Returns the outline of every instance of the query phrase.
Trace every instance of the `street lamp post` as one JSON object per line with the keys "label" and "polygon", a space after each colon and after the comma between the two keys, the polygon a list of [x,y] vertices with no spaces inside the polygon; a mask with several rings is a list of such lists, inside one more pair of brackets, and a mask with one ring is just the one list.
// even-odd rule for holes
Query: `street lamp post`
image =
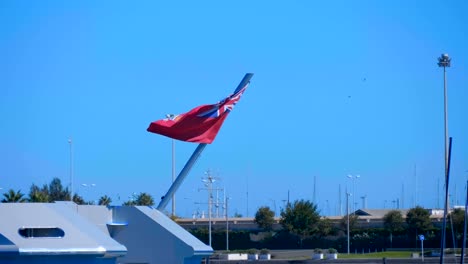
{"label": "street lamp post", "polygon": [[[174,183],[175,179],[175,141],[176,140],[172,139],[172,183]],[[175,194],[173,194],[171,199],[172,201],[172,216],[175,217],[176,212],[175,214],[176,208],[175,210],[176,205],[175,198]],[[176,116],[173,114],[166,114],[166,118],[171,119],[172,119]]]}
{"label": "street lamp post", "polygon": [[212,200],[213,196],[212,194],[213,188],[213,184],[215,181],[214,177],[211,176],[210,171],[207,171],[206,174],[207,174],[207,178],[202,180],[207,188],[209,194],[208,201],[208,207],[209,225],[208,229],[209,233],[209,245],[211,248],[212,244]]}
{"label": "street lamp post", "polygon": [[229,251],[229,226],[228,209],[228,203],[229,197],[225,195],[225,211],[226,229],[226,251]]}
{"label": "street lamp post", "polygon": [[350,173],[347,177],[352,180],[353,195],[353,199],[352,203],[353,209],[352,207],[353,214],[355,211],[355,199],[354,197],[356,196],[355,189],[355,182],[359,177],[360,179],[360,175],[352,175]]}
{"label": "street lamp post", "polygon": [[346,211],[347,217],[347,253],[349,256],[350,252],[350,229],[349,224],[350,220],[349,215],[349,196],[352,195],[348,192],[346,192],[346,201],[347,207]]}

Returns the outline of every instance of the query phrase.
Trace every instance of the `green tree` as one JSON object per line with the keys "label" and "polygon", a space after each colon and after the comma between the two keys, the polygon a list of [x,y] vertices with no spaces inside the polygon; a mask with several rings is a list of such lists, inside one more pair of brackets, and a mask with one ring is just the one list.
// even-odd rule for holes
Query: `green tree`
{"label": "green tree", "polygon": [[465,211],[459,208],[455,208],[449,215],[449,218],[453,225],[454,232],[458,240],[459,239],[463,237],[463,229],[464,223]]}
{"label": "green tree", "polygon": [[49,185],[48,191],[49,193],[50,202],[59,201],[65,201],[70,200],[70,193],[68,189],[69,188],[63,188],[61,181],[59,178],[54,178]]}
{"label": "green tree", "polygon": [[285,230],[299,238],[300,245],[302,248],[302,243],[304,239],[311,236],[317,232],[320,220],[320,216],[316,205],[309,201],[303,200],[296,200],[291,207],[289,204],[281,213],[281,224]]}
{"label": "green tree", "polygon": [[125,206],[135,206],[136,204],[134,200],[128,200],[130,201],[126,201],[122,204]]}
{"label": "green tree", "polygon": [[333,225],[330,219],[326,218],[322,219],[321,219],[318,225],[318,230],[317,235],[320,237],[324,237],[330,234],[334,231],[333,226]]}
{"label": "green tree", "polygon": [[73,202],[79,205],[89,204],[90,203],[86,203],[82,196],[81,196],[76,193],[73,196]]}
{"label": "green tree", "polygon": [[392,248],[393,238],[393,233],[399,231],[403,229],[404,220],[402,215],[400,211],[396,210],[392,210],[385,214],[383,218],[384,224],[384,228],[389,232],[390,236],[390,245]]}
{"label": "green tree", "polygon": [[3,194],[4,198],[1,202],[4,203],[22,203],[28,201],[26,200],[28,199],[24,198],[24,194],[19,190],[15,192],[12,188],[8,192]]}
{"label": "green tree", "polygon": [[49,198],[45,193],[41,192],[35,192],[29,195],[29,202],[36,203],[47,203],[49,202]]}
{"label": "green tree", "polygon": [[264,206],[259,208],[255,215],[255,220],[254,218],[255,224],[256,222],[258,226],[266,231],[271,231],[274,223],[274,213],[268,206]]}
{"label": "green tree", "polygon": [[[46,184],[41,188],[34,184],[31,185],[29,195],[29,200],[32,202],[45,202],[66,201],[70,201],[70,193],[68,189],[63,187],[59,178],[53,178],[49,185]],[[77,200],[80,201],[80,199]]]}
{"label": "green tree", "polygon": [[[349,227],[350,231],[356,228],[358,220],[358,215],[354,214],[350,214],[349,217]],[[340,224],[341,229],[345,232],[347,231],[348,220],[348,216],[346,215],[341,219]]]}
{"label": "green tree", "polygon": [[[29,201],[34,202],[45,202],[66,201],[70,201],[70,191],[62,186],[61,180],[58,178],[53,178],[49,185],[46,184],[41,188],[34,184],[31,185],[29,195]],[[83,197],[77,196],[75,200],[75,194],[72,200],[80,204]]]}
{"label": "green tree", "polygon": [[239,218],[243,217],[243,215],[237,212],[235,212],[233,216],[235,218]]}
{"label": "green tree", "polygon": [[136,196],[135,205],[142,206],[153,206],[154,204],[154,200],[152,196],[146,193],[142,192]]}
{"label": "green tree", "polygon": [[105,195],[101,197],[100,198],[98,202],[99,205],[103,205],[107,206],[111,204],[112,200],[109,196]]}
{"label": "green tree", "polygon": [[407,212],[406,221],[410,234],[415,235],[422,234],[424,233],[431,228],[432,228],[432,225],[429,212],[425,209],[419,206],[412,208]]}
{"label": "green tree", "polygon": [[36,185],[34,184],[32,184],[31,188],[30,186],[29,198],[29,202],[38,203],[45,203],[49,202],[49,199],[48,192],[45,192]]}

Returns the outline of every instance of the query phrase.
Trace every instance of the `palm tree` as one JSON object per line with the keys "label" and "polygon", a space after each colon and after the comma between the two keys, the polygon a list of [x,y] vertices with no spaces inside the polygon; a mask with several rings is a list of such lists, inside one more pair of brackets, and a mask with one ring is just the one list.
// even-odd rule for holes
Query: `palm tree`
{"label": "palm tree", "polygon": [[152,206],[154,205],[154,201],[153,197],[149,194],[142,192],[136,198],[135,204],[141,206]]}
{"label": "palm tree", "polygon": [[103,205],[107,206],[110,205],[111,201],[112,203],[112,199],[109,196],[105,195],[101,197],[100,198],[98,202],[99,205]]}
{"label": "palm tree", "polygon": [[26,200],[28,199],[24,198],[24,194],[19,190],[16,192],[12,189],[11,188],[8,192],[3,194],[4,198],[1,202],[4,203],[15,203],[19,202],[22,203],[28,201]]}

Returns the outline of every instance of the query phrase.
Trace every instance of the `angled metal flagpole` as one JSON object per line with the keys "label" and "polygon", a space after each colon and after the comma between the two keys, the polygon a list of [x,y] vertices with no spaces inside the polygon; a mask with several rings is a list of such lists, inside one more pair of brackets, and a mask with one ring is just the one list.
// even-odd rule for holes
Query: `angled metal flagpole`
{"label": "angled metal flagpole", "polygon": [[[167,205],[169,201],[176,192],[184,180],[195,163],[205,148],[207,144],[205,143],[200,143],[195,150],[171,186],[167,192],[162,198],[157,208],[161,212]],[[253,73],[247,73],[239,84],[234,93],[235,93],[241,89],[249,82],[253,75]]]}

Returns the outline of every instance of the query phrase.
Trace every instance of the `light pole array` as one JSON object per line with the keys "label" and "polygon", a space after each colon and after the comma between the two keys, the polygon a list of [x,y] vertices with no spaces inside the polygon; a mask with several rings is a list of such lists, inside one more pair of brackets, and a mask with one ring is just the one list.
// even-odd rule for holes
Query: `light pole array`
{"label": "light pole array", "polygon": [[212,177],[210,172],[209,170],[205,173],[207,176],[208,177],[202,180],[204,183],[209,195],[208,200],[208,209],[209,225],[208,230],[209,228],[209,245],[211,248],[212,244],[212,204],[213,194],[212,196],[213,188],[213,183],[216,181],[214,177]]}
{"label": "light pole array", "polygon": [[354,197],[356,196],[355,189],[355,182],[359,177],[360,179],[360,175],[353,175],[349,174],[347,177],[352,180],[352,186],[353,190],[352,191],[353,198],[352,205],[353,207],[352,210],[354,214],[356,208],[355,207],[355,199]]}

